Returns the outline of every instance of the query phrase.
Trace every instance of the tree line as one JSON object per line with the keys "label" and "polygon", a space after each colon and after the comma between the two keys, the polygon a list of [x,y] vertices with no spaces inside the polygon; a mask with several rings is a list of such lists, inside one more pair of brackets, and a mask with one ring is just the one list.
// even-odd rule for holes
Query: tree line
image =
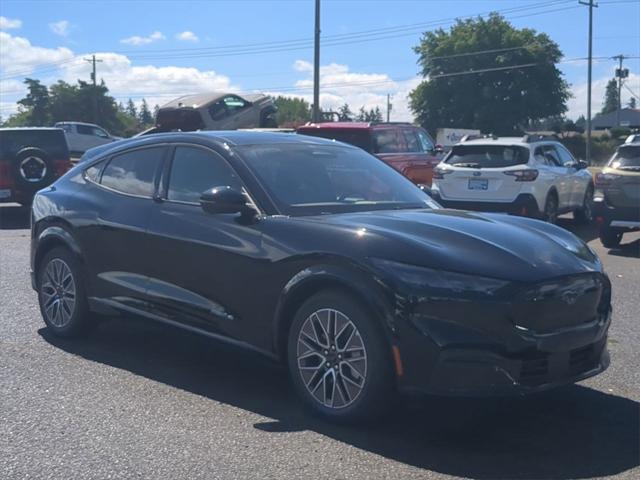
{"label": "tree line", "polygon": [[118,103],[110,94],[104,81],[95,86],[87,82],[80,80],[74,85],[61,80],[48,87],[36,79],[26,78],[23,83],[27,86],[28,94],[18,101],[18,112],[2,123],[2,127],[39,126],[49,126],[61,121],[78,121],[98,124],[115,135],[122,136],[130,136],[154,125],[155,112],[160,107],[156,105],[152,111],[144,98],[138,107],[130,98],[126,104]]}
{"label": "tree line", "polygon": [[[274,102],[278,109],[276,116],[278,125],[282,127],[296,127],[312,120],[312,104],[301,98],[293,97],[278,96],[274,98]],[[383,115],[379,107],[375,107],[367,109],[362,105],[357,113],[352,111],[348,103],[345,103],[336,110],[319,109],[322,121],[347,121],[370,122],[383,122]]]}

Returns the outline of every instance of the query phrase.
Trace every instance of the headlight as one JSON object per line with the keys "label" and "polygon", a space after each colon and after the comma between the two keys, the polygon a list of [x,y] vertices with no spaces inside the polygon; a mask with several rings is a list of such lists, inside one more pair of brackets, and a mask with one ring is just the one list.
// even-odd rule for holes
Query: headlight
{"label": "headlight", "polygon": [[470,293],[494,296],[502,288],[508,285],[510,281],[440,270],[417,266],[381,259],[372,259],[373,264],[396,279],[415,289],[449,292],[459,293],[457,294]]}

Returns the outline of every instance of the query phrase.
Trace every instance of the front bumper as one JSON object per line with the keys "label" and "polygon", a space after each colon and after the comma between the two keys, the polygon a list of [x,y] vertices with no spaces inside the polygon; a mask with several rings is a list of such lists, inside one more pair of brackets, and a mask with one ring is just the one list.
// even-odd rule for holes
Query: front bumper
{"label": "front bumper", "polygon": [[513,202],[491,202],[469,201],[457,201],[442,199],[438,191],[433,191],[431,197],[444,207],[453,209],[477,211],[490,212],[498,212],[537,218],[542,216],[536,200],[534,196],[530,194],[520,194]]}
{"label": "front bumper", "polygon": [[557,303],[570,292],[576,291],[587,276],[584,275],[552,285],[554,298],[532,300],[539,308],[532,304],[518,303],[518,293],[507,299],[494,302],[456,301],[452,299],[420,298],[410,307],[397,333],[397,344],[404,369],[403,375],[398,377],[400,390],[442,395],[474,396],[524,394],[573,383],[603,372],[609,365],[609,354],[607,348],[607,334],[611,321],[610,284],[604,275],[600,278],[601,289],[585,291],[573,304],[562,307]]}

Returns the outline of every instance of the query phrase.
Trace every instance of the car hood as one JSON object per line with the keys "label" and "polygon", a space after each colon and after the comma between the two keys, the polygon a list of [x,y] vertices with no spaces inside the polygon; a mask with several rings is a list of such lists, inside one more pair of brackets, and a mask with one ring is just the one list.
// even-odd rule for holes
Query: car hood
{"label": "car hood", "polygon": [[583,241],[564,229],[541,221],[499,214],[479,213],[442,209],[432,210],[405,210],[342,214],[308,218],[309,221],[319,222],[350,231],[349,237],[360,243],[359,254],[393,261],[458,272],[517,281],[536,281],[566,275],[598,271],[602,269],[599,259]]}

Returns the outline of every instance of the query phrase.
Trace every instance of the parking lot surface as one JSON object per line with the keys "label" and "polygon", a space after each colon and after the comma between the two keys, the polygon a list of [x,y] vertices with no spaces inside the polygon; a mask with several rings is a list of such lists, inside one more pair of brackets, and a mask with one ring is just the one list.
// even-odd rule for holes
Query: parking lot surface
{"label": "parking lot surface", "polygon": [[576,228],[569,217],[560,224],[581,236],[598,252],[613,283],[614,320],[610,332],[611,367],[602,375],[573,386],[523,398],[455,399],[404,399],[383,422],[359,427],[335,426],[313,418],[302,409],[289,386],[285,370],[264,358],[162,326],[126,318],[106,322],[86,340],[60,340],[46,333],[29,280],[29,244],[28,215],[18,207],[0,205],[0,478],[104,479],[109,478],[226,479],[269,478],[394,479],[456,477],[516,479],[615,477],[632,479],[640,476],[640,234],[625,235],[623,248],[611,252],[602,247],[591,227]]}

